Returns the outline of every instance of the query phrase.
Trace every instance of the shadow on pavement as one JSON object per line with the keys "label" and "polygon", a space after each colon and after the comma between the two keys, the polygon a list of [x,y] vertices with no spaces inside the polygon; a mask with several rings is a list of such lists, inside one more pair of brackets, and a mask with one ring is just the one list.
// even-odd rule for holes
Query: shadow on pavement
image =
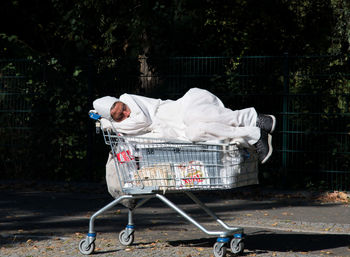
{"label": "shadow on pavement", "polygon": [[[317,234],[305,234],[297,233],[299,234],[285,233],[276,233],[269,231],[259,231],[259,232],[245,236],[245,249],[255,252],[303,252],[326,251],[329,249],[333,249],[343,247],[350,247],[350,235],[331,235],[327,234],[323,235]],[[168,242],[171,246],[206,247],[212,247],[216,241],[216,238],[200,238],[202,239],[172,241]]]}
{"label": "shadow on pavement", "polygon": [[[88,229],[88,222],[91,214],[113,200],[108,194],[106,188],[100,188],[94,193],[93,189],[86,192],[25,191],[1,190],[0,207],[0,223],[1,229],[0,246],[23,242],[32,236],[37,240],[44,240],[57,236],[63,236],[76,233],[86,233]],[[264,249],[284,251],[310,251],[314,249],[324,249],[349,245],[349,236],[342,235],[290,234],[261,233],[252,235],[247,238],[247,245],[252,249]],[[138,229],[143,229],[152,226],[153,230],[166,228],[171,231],[180,224],[186,224],[183,218],[176,216],[174,211],[167,207],[156,198],[143,206],[143,210],[135,213],[135,219]],[[291,202],[275,202],[268,204],[258,201],[232,205],[222,204],[222,197],[205,196],[200,198],[205,203],[210,203],[210,208],[217,213],[224,211],[232,213],[232,218],[238,210],[256,210],[289,206]],[[98,233],[113,232],[118,232],[126,225],[127,217],[124,207],[118,206],[106,217],[99,217],[96,221],[96,229]],[[170,197],[172,201],[183,206],[187,206],[186,211],[190,215],[199,217],[201,222],[208,220],[201,209],[191,206],[192,202],[182,195],[175,195]],[[122,210],[121,216],[113,214],[118,209]],[[185,241],[173,241],[172,244],[179,244]],[[152,218],[157,222],[151,222]],[[9,236],[3,236],[8,232]]]}

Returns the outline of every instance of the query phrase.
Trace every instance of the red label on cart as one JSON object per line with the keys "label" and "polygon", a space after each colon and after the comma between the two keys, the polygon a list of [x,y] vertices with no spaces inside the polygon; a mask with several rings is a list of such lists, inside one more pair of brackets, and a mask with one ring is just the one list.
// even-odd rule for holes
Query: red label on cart
{"label": "red label on cart", "polygon": [[196,172],[191,172],[187,173],[187,174],[186,178],[182,179],[184,181],[185,185],[189,186],[192,185],[196,185],[202,182],[203,182],[203,175],[201,171],[194,171]]}
{"label": "red label on cart", "polygon": [[121,163],[128,162],[132,160],[134,160],[134,156],[131,155],[129,150],[125,151],[124,151],[116,154],[118,162]]}

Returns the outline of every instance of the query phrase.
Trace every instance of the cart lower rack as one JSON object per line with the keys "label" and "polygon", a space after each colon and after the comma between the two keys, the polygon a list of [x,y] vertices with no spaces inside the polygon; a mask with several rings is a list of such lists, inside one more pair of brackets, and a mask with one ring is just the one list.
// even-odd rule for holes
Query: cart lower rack
{"label": "cart lower rack", "polygon": [[[214,256],[219,257],[225,257],[228,243],[232,253],[238,255],[244,251],[243,228],[229,226],[220,219],[195,196],[192,192],[196,191],[221,190],[256,184],[258,180],[257,158],[253,150],[238,147],[234,144],[205,144],[161,139],[134,137],[127,137],[114,133],[110,130],[101,128],[105,143],[110,146],[114,170],[113,170],[115,181],[111,182],[107,180],[109,192],[117,192],[116,199],[99,210],[91,216],[89,224],[89,231],[85,239],[81,240],[79,247],[80,252],[84,254],[90,254],[94,251],[96,236],[94,225],[95,220],[98,216],[116,205],[126,201],[136,201],[136,205],[128,210],[128,223],[125,229],[120,232],[119,237],[120,243],[127,246],[133,244],[135,228],[133,218],[134,211],[152,198],[156,197],[206,234],[219,237],[213,248]],[[165,195],[173,192],[186,194],[190,198],[221,226],[223,230],[215,231],[208,230],[168,199]]]}

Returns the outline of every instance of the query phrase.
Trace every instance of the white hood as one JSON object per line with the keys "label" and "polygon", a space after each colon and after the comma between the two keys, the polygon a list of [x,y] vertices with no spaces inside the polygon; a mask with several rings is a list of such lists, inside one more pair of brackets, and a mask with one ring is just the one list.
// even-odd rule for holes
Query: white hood
{"label": "white hood", "polygon": [[118,98],[109,96],[104,96],[106,97],[99,98],[94,101],[93,104],[94,109],[104,118],[111,120],[112,118],[110,115],[110,109],[113,104],[119,100]]}

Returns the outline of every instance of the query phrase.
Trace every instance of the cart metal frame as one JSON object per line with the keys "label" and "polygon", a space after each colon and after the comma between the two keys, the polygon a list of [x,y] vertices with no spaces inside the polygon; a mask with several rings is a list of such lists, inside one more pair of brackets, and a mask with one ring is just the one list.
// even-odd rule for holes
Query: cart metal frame
{"label": "cart metal frame", "polygon": [[[161,189],[164,185],[157,187],[144,186],[144,179],[137,174],[137,178],[132,182],[138,182],[138,187],[123,187],[125,184],[125,178],[121,178],[119,173],[118,175],[119,183],[125,194],[120,196],[96,212],[90,217],[89,228],[86,238],[82,239],[79,244],[79,249],[82,254],[91,254],[95,248],[96,233],[95,228],[95,221],[98,216],[114,207],[123,200],[128,199],[134,199],[138,200],[136,206],[132,209],[128,209],[128,223],[125,228],[119,235],[119,240],[121,244],[127,246],[132,244],[134,240],[134,236],[135,228],[133,214],[136,209],[143,205],[152,198],[157,198],[199,229],[208,235],[217,236],[217,240],[213,248],[214,255],[217,257],[222,257],[226,256],[227,244],[229,244],[232,253],[238,255],[242,253],[244,249],[244,229],[241,227],[232,227],[228,225],[222,220],[201,201],[190,191],[225,189],[218,184],[211,187],[207,185],[202,187],[197,185],[192,187],[182,188],[178,188],[173,184],[164,188],[171,192],[183,193],[186,195],[220,225],[224,229],[215,231],[209,230],[203,226],[184,211],[173,203],[163,194],[161,194]],[[114,156],[117,156],[113,140],[114,135],[111,130],[102,128],[100,122],[101,116],[94,112],[90,112],[89,116],[96,121],[97,133],[101,129],[104,137],[105,143],[110,146]],[[116,157],[114,157],[115,163],[117,169],[121,169],[119,165]],[[117,139],[124,140],[123,136]],[[125,173],[129,170],[124,170],[121,172]]]}

